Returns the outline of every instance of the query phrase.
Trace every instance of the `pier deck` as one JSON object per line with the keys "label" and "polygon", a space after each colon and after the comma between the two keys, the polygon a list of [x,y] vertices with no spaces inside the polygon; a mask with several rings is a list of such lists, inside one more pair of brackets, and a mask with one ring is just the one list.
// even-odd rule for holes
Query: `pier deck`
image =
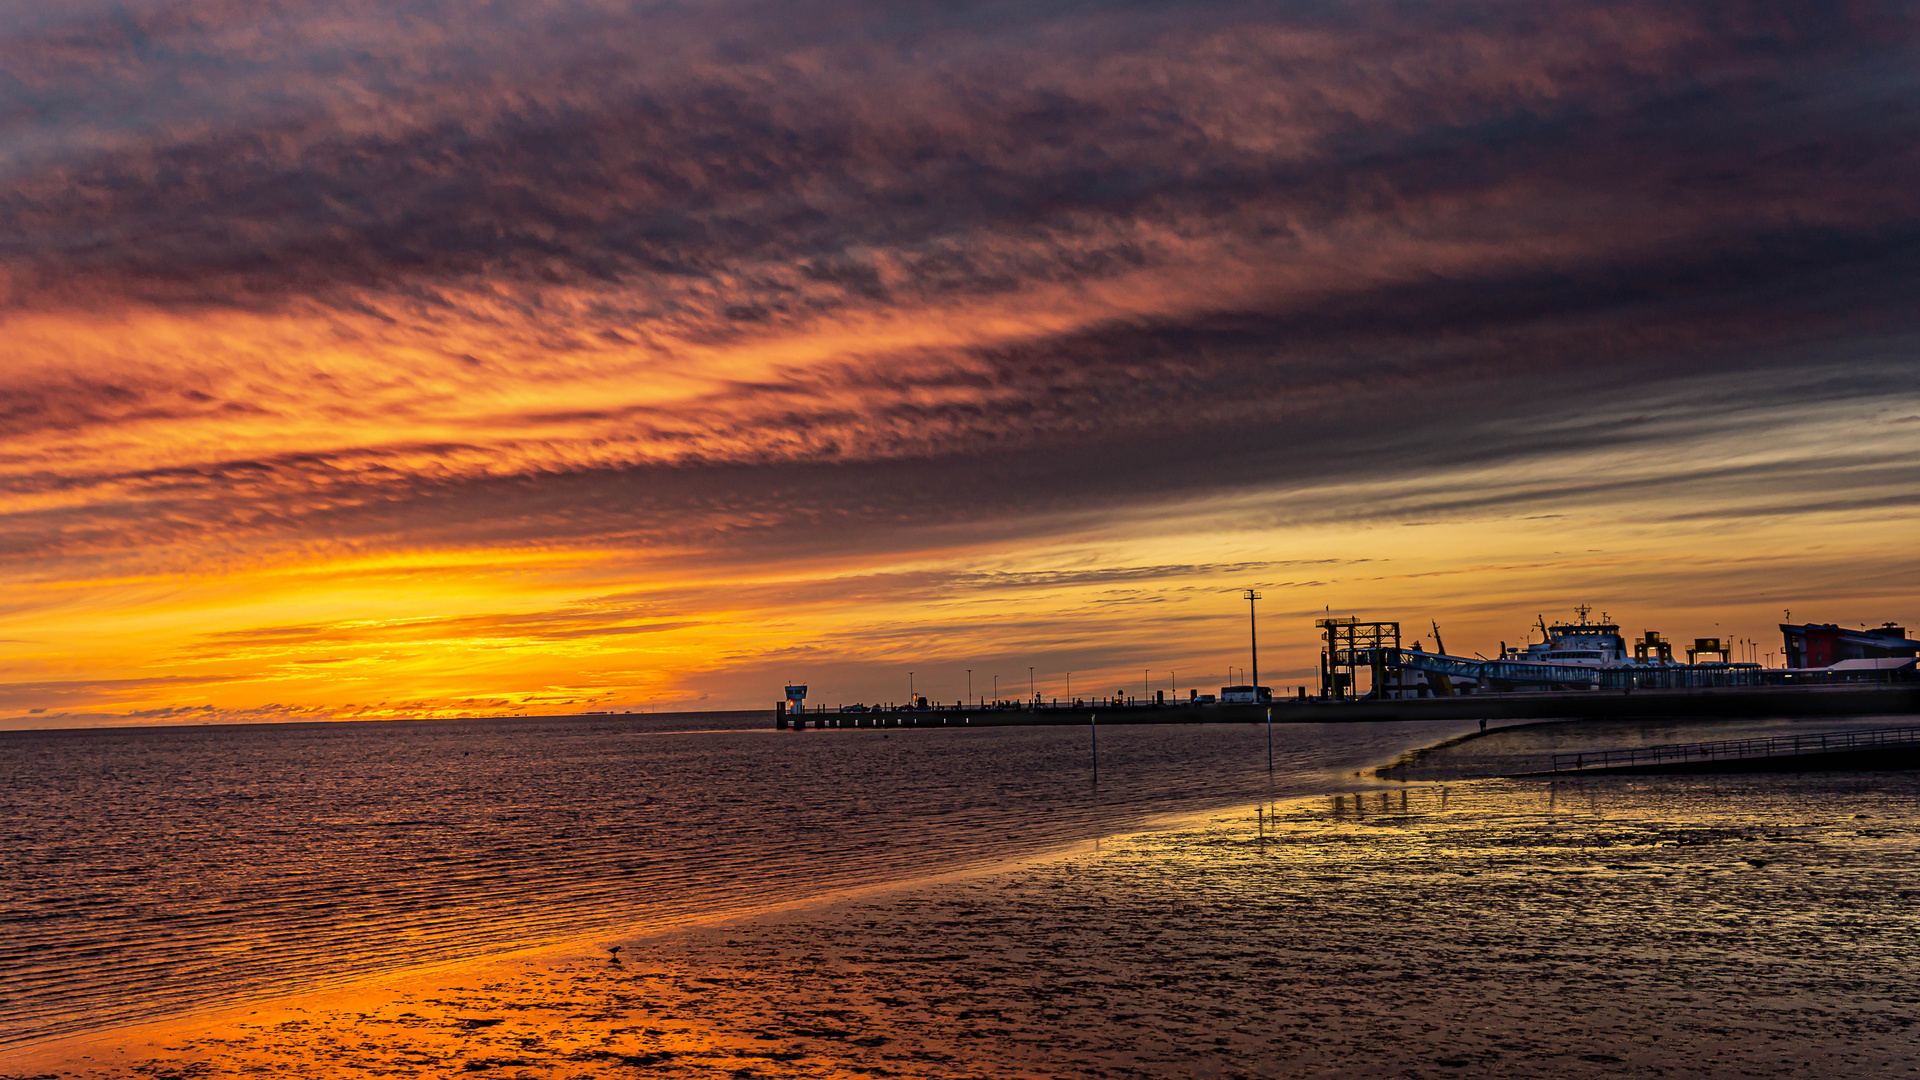
{"label": "pier deck", "polygon": [[1205,705],[1049,707],[1006,709],[933,708],[924,710],[883,710],[858,713],[811,712],[796,716],[776,715],[777,728],[885,728],[1086,725],[1094,717],[1099,725],[1142,724],[1264,723],[1270,708],[1274,723],[1324,723],[1440,720],[1677,717],[1724,717],[1728,718],[1920,714],[1920,684],[1870,686],[1759,687],[1680,690],[1593,691],[1493,694],[1402,700],[1285,699],[1269,705]]}

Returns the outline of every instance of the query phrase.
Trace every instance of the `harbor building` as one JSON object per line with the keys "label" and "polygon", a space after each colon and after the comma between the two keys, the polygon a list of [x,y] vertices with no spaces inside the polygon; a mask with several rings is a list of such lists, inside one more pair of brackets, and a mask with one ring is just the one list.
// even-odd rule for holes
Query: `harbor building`
{"label": "harbor building", "polygon": [[[1848,629],[1835,624],[1783,624],[1779,625],[1783,635],[1787,667],[1791,669],[1831,669],[1838,665],[1853,661],[1913,661],[1920,652],[1920,642],[1907,638],[1905,628],[1889,622],[1877,628]],[[1905,666],[1900,664],[1860,664],[1858,668],[1887,668]]]}

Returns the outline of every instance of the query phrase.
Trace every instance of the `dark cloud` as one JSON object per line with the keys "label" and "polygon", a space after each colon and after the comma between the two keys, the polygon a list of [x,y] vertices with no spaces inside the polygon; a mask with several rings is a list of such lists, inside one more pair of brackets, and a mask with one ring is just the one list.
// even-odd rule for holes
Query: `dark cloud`
{"label": "dark cloud", "polygon": [[[1863,238],[1913,217],[1914,112],[1911,14],[1892,4],[1811,20],[1782,9],[1596,5],[1544,22],[1519,4],[1465,21],[1367,5],[1281,13],[1268,5],[1224,5],[1180,21],[1152,5],[1115,12],[960,5],[946,16],[899,20],[890,8],[847,5],[818,29],[815,10],[710,5],[681,15],[593,13],[610,33],[582,39],[582,7],[529,5],[530,14],[373,49],[232,55],[235,11],[180,5],[133,18],[118,13],[41,31],[66,43],[65,60],[35,62],[41,89],[15,88],[16,133],[63,91],[106,75],[113,104],[131,108],[137,92],[207,82],[241,96],[282,59],[284,84],[327,71],[346,89],[266,111],[222,101],[211,125],[159,121],[109,139],[93,116],[11,170],[0,247],[18,305],[96,294],[215,305],[376,288],[418,295],[469,279],[627,284],[640,292],[610,323],[683,319],[707,334],[855,302],[896,302],[1105,276],[1168,260],[1175,234],[1229,236],[1270,258],[1347,223],[1459,242],[1571,239],[1600,226],[1660,250],[1710,237],[1732,257],[1755,227]],[[1547,279],[1544,294],[1628,284]],[[340,101],[354,88],[381,94],[372,111]],[[695,63],[667,58],[667,46],[691,42]],[[45,42],[27,34],[12,44],[23,59]],[[322,21],[292,6],[273,21]],[[367,34],[385,22],[362,11]]]}

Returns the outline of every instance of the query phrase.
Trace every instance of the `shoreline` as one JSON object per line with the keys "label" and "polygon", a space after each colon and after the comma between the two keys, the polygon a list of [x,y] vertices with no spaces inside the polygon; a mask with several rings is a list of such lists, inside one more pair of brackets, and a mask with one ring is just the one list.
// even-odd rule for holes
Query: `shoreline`
{"label": "shoreline", "polygon": [[[5,1045],[11,1068],[24,1067],[24,1072],[0,1070],[0,1080],[48,1076],[110,1076],[96,1070],[132,1068],[143,1053],[149,1061],[166,1059],[181,1041],[223,1043],[245,1028],[278,1027],[318,1013],[390,1009],[425,995],[445,993],[452,982],[492,984],[526,971],[550,972],[583,966],[617,967],[607,958],[610,945],[620,945],[624,964],[644,955],[648,946],[744,926],[772,926],[822,916],[845,904],[876,904],[888,899],[1042,867],[1100,851],[1101,847],[1196,826],[1228,816],[1255,819],[1241,810],[1320,803],[1330,797],[1330,792],[1290,795],[1258,803],[1168,812],[1134,828],[1056,845],[1048,850],[1005,857],[903,880],[825,892],[797,900],[732,910],[685,922],[649,928],[639,926],[534,944],[514,950],[370,974],[336,985],[136,1022]],[[1388,791],[1384,784],[1368,791]]]}
{"label": "shoreline", "polygon": [[[1304,804],[1326,800],[1334,790],[1351,791],[1366,769],[1350,777],[1328,772],[1326,792],[1290,794],[1253,803],[1233,802],[1206,808],[1159,812],[1134,827],[1052,845],[1046,849],[992,858],[926,874],[849,889],[833,889],[798,899],[713,912],[684,921],[654,926],[635,924],[529,944],[502,951],[370,973],[315,988],[53,1036],[4,1044],[0,1051],[33,1069],[74,1068],[79,1060],[125,1053],[133,1046],[163,1053],[166,1043],[191,1035],[207,1036],[255,1015],[287,1019],[324,1009],[395,1001],[406,995],[434,990],[450,979],[485,980],[515,968],[605,962],[607,946],[617,944],[630,956],[648,944],[750,923],[773,923],[827,911],[840,904],[875,902],[894,895],[992,877],[1070,859],[1109,844],[1180,829],[1261,806]],[[0,1070],[0,1080],[22,1075]],[[1389,784],[1378,784],[1368,790],[1389,791]]]}
{"label": "shoreline", "polygon": [[1920,1065],[1901,1019],[1920,1006],[1920,992],[1894,976],[1919,919],[1902,898],[1920,890],[1908,852],[1920,834],[1920,777],[1880,774],[1858,777],[1520,782],[1496,779],[1371,786],[1277,800],[1269,831],[1238,807],[1009,866],[813,901],[634,940],[620,964],[578,950],[451,971],[356,997],[298,1001],[281,1010],[143,1033],[150,1041],[35,1066],[93,1078],[475,1073],[520,1078],[628,1075],[638,1067],[685,1077],[1167,1077],[1193,1075],[1434,1076],[1465,1069],[1546,1080],[1660,1070],[1671,1076],[1886,1075]]}
{"label": "shoreline", "polygon": [[674,739],[630,738],[628,724],[591,724],[552,740],[541,725],[477,726],[425,738],[414,725],[376,725],[371,739],[315,724],[302,734],[258,727],[240,735],[89,738],[72,754],[38,743],[52,765],[29,772],[25,793],[47,807],[41,821],[19,820],[16,848],[29,858],[11,900],[46,917],[22,921],[6,952],[10,977],[0,1004],[0,1038],[9,1046],[353,984],[366,977],[659,926],[682,925],[846,889],[913,880],[1144,827],[1175,813],[1325,788],[1328,778],[1456,730],[1393,724],[1275,734],[1276,768],[1269,773],[1259,733],[1238,728],[1138,728],[1101,743],[1096,787],[1085,732],[1029,730],[804,744],[762,730]]}
{"label": "shoreline", "polygon": [[[1203,1020],[1205,995],[1166,998],[1167,1019],[1083,1014],[1074,1039],[1127,1045],[1116,1065],[1052,1059],[1054,998],[1021,972],[1060,950],[1098,968],[1135,963],[1129,950],[1160,946],[1168,924],[1204,945],[1185,962],[1197,974],[1233,955],[1238,979],[1269,979],[1268,941],[1285,966],[1371,952],[1367,928],[1411,886],[1450,912],[1458,890],[1504,879],[1532,906],[1588,883],[1620,883],[1612,904],[1640,905],[1682,876],[1696,889],[1765,870],[1780,854],[1738,850],[1776,831],[1805,830],[1803,807],[1766,785],[1725,778],[1648,784],[1629,777],[1566,782],[1460,778],[1383,779],[1376,768],[1324,775],[1323,791],[1155,815],[1138,827],[923,876],[726,912],[683,924],[577,936],[501,954],[373,975],[349,985],[11,1046],[2,1079],[64,1075],[86,1080],[134,1076],[311,1075],[297,1064],[325,1057],[349,1068],[404,1074],[435,1066],[512,1077],[576,1076],[640,1066],[691,1076],[923,1075],[927,1076],[1175,1076],[1174,1060],[1196,1062],[1167,1026],[1174,1023],[1248,1072],[1301,1069],[1308,1058],[1270,1059],[1243,1023]],[[1900,776],[1896,832],[1869,830],[1878,880],[1806,866],[1802,881],[1849,888],[1881,905],[1920,886],[1901,853],[1920,833],[1920,779]],[[1447,938],[1502,923],[1477,904],[1403,943],[1423,971],[1462,961]],[[1311,918],[1313,932],[1273,940],[1265,930],[1243,940],[1246,895]],[[985,1007],[1005,1026],[1011,1002],[1040,994],[1009,1047],[985,1052],[965,1018]],[[1835,806],[1885,808],[1871,777],[1790,781]],[[1534,1040],[1546,1076],[1637,1060],[1612,1043],[1586,1054],[1550,1053]],[[1509,725],[1403,751],[1394,761],[1443,757],[1447,749],[1537,725]],[[1164,996],[1189,969],[1149,965],[1128,977]],[[1628,940],[1645,931],[1643,913],[1621,918],[1602,905],[1575,919],[1598,919]],[[1278,983],[1263,1015],[1312,1008],[1292,983]],[[1424,1066],[1495,1060],[1501,1043],[1424,1058]],[[1590,818],[1603,847],[1561,846],[1554,834]],[[1381,1075],[1322,1056],[1310,1071],[1327,1075]],[[1377,1049],[1360,1028],[1341,1020],[1330,1037]],[[1502,869],[1512,850],[1536,850],[1539,867]],[[1346,978],[1373,979],[1374,965],[1339,961]],[[1135,943],[1116,952],[1091,945],[1118,932]],[[1338,1014],[1388,1019],[1356,999]],[[1204,901],[1217,913],[1196,924],[1183,913]],[[1082,976],[1069,993],[1110,998]],[[1666,908],[1674,922],[1701,917],[1684,903]],[[1344,927],[1321,908],[1367,915]],[[1896,1046],[1877,1035],[1870,1049],[1886,1061]],[[951,995],[988,1003],[955,1012]],[[1700,864],[1700,842],[1727,853]],[[892,980],[910,972],[913,993],[900,993]],[[1429,1030],[1452,1022],[1435,1012],[1422,1021]],[[1415,906],[1404,917],[1432,920],[1436,914]],[[1846,842],[1828,823],[1822,843]],[[1337,978],[1323,992],[1345,994]]]}

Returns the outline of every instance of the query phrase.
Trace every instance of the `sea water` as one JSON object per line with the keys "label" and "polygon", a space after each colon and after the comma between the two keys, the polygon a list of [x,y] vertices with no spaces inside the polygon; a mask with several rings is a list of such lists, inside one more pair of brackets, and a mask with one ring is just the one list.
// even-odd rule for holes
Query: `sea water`
{"label": "sea water", "polygon": [[1351,774],[1470,728],[1468,723],[1285,725],[1266,725],[1114,726],[1099,731],[1097,783],[1091,734],[1085,726],[777,732],[763,714],[681,715],[0,732],[0,1046],[322,988],[417,965],[476,957],[595,934],[636,933],[822,894],[947,872],[1138,827],[1154,818],[1362,783]]}

